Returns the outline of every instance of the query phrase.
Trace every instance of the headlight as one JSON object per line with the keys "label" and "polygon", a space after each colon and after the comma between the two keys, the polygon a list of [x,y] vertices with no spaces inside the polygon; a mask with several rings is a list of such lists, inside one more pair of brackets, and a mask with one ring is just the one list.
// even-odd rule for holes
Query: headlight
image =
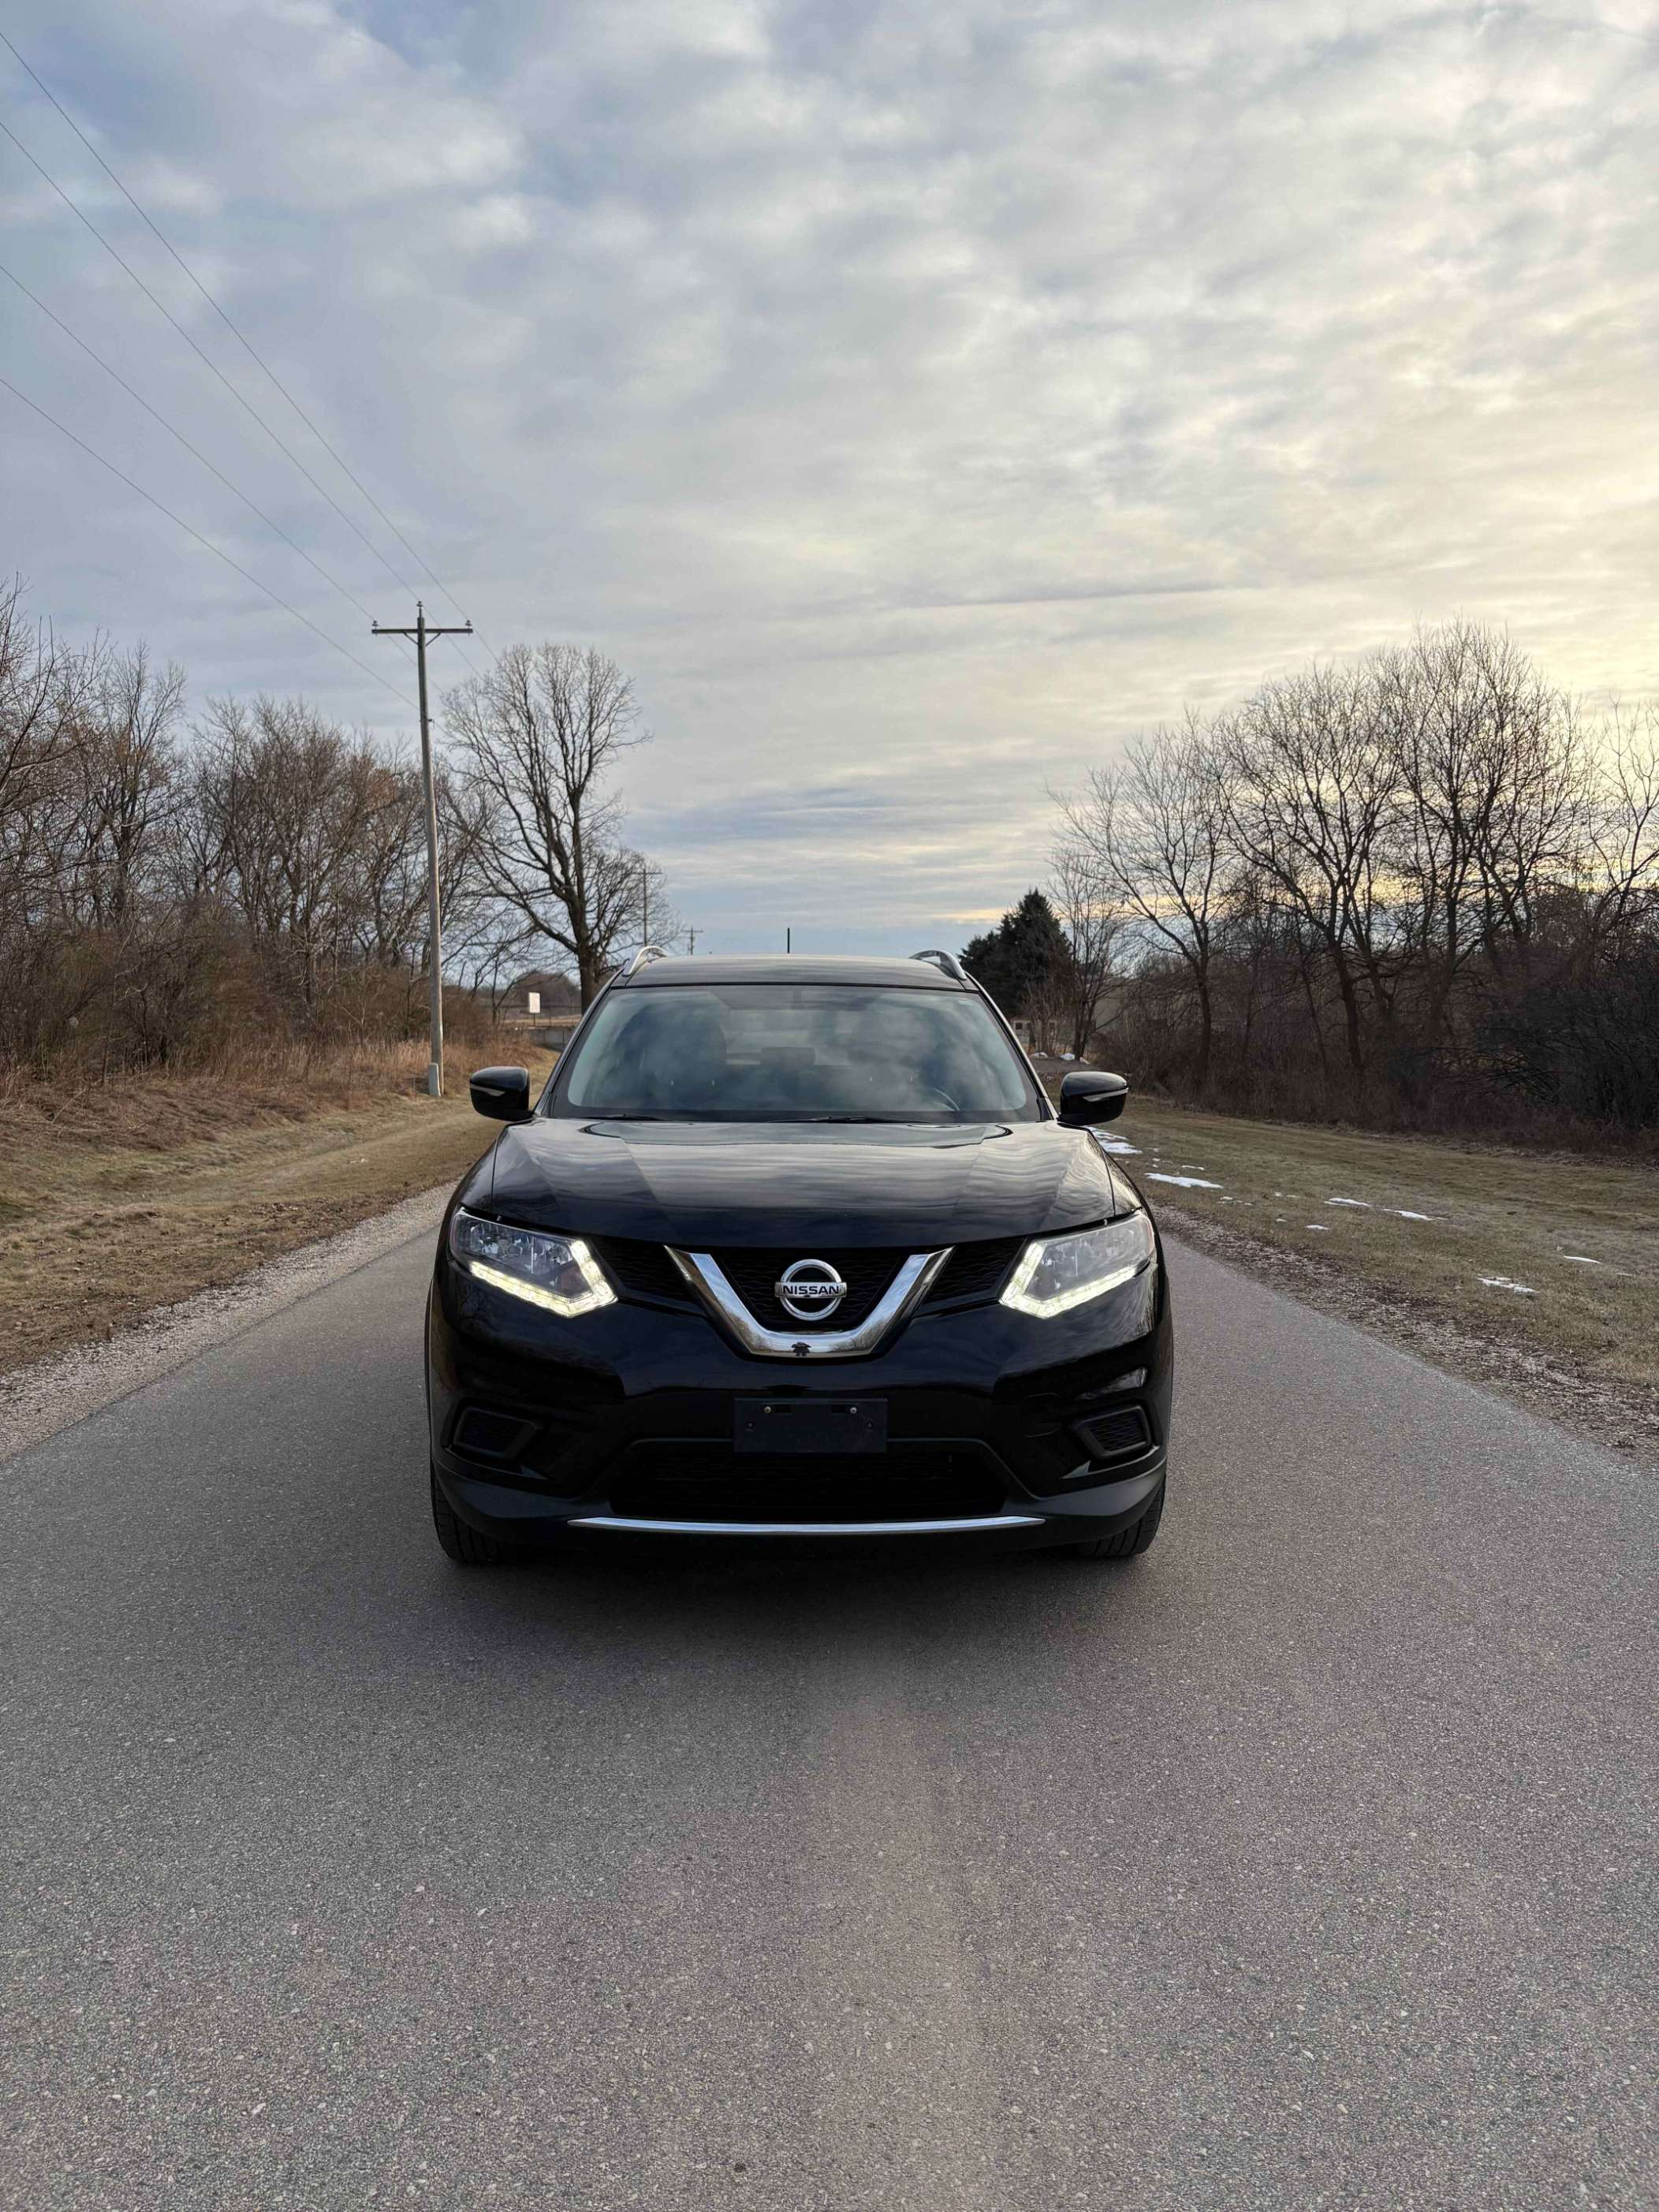
{"label": "headlight", "polygon": [[496,1223],[458,1209],[451,1218],[449,1249],[458,1262],[479,1280],[568,1319],[579,1316],[614,1302],[616,1296],[589,1248],[582,1241]]}
{"label": "headlight", "polygon": [[1142,1212],[1093,1230],[1031,1242],[1027,1246],[1000,1297],[1000,1304],[1036,1317],[1050,1318],[1098,1297],[1131,1279],[1153,1262],[1156,1249],[1150,1218]]}

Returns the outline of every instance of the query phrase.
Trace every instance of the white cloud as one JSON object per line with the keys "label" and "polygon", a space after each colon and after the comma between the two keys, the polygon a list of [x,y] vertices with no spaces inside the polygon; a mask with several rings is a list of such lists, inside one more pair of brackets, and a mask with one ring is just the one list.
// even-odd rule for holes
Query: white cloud
{"label": "white cloud", "polygon": [[448,222],[449,236],[459,248],[488,249],[530,244],[538,233],[533,207],[522,195],[509,193],[486,194],[459,208]]}
{"label": "white cloud", "polygon": [[[1287,660],[1350,650],[1453,610],[1505,619],[1565,682],[1638,694],[1659,689],[1650,602],[1659,12],[1624,0],[1600,24],[1571,10],[1277,0],[957,4],[580,4],[458,15],[427,5],[89,4],[70,46],[39,0],[13,33],[159,216],[490,636],[592,635],[635,671],[660,742],[635,775],[641,823],[729,942],[787,898],[799,924],[857,915],[866,940],[994,906],[1041,873],[1047,782],[1066,780],[1139,723],[1231,695]],[[273,612],[234,622],[168,527],[5,413],[16,560],[60,619],[147,632],[208,684],[290,682],[358,716],[382,712],[367,683]],[[19,271],[180,414],[221,463],[389,615],[398,587],[257,436],[74,222],[0,146]],[[210,531],[241,527],[207,482],[18,303],[0,336],[0,367]],[[5,112],[234,374],[237,352],[48,109],[19,92]],[[258,543],[238,554],[367,654],[358,618]],[[829,778],[872,798],[783,837],[774,802]]]}

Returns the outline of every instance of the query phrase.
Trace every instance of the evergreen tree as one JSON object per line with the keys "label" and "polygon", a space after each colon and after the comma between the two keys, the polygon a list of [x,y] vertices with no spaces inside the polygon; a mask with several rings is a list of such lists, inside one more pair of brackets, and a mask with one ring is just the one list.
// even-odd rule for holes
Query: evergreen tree
{"label": "evergreen tree", "polygon": [[1018,1017],[1041,994],[1046,984],[1071,961],[1069,942],[1047,896],[1036,888],[1028,891],[1015,908],[1005,913],[996,929],[973,939],[961,954],[964,968],[981,983],[1006,1013]]}

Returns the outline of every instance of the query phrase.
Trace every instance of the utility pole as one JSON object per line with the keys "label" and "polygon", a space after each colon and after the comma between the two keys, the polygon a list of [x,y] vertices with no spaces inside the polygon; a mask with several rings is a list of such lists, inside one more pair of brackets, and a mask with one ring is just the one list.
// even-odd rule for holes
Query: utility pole
{"label": "utility pole", "polygon": [[695,956],[696,942],[698,933],[696,927],[693,926],[688,928],[688,956]]}
{"label": "utility pole", "polygon": [[786,933],[786,954],[792,953],[792,928],[787,927]]}
{"label": "utility pole", "polygon": [[641,876],[642,902],[641,942],[645,946],[651,943],[649,921],[650,896],[648,863],[642,860],[641,865]]}
{"label": "utility pole", "polygon": [[428,851],[428,902],[429,981],[429,1060],[427,1090],[434,1098],[443,1095],[443,1051],[441,901],[435,790],[429,723],[426,653],[428,640],[451,635],[471,635],[472,624],[441,628],[426,624],[422,603],[418,599],[416,625],[402,628],[372,623],[372,634],[413,637],[416,643],[419,714]]}

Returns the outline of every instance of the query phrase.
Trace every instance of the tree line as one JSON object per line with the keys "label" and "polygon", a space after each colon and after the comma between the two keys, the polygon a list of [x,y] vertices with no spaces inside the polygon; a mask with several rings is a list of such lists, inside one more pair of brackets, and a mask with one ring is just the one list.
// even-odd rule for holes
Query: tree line
{"label": "tree line", "polygon": [[[301,698],[214,698],[190,714],[183,670],[100,637],[75,645],[29,617],[21,581],[0,590],[0,1063],[94,1072],[186,1061],[258,1031],[322,1042],[391,1039],[420,1030],[428,958],[423,793],[410,749],[341,726]],[[564,645],[515,648],[445,700],[449,750],[437,777],[446,975],[489,1010],[534,953],[570,968],[588,1000],[649,904],[656,934],[675,930],[659,869],[627,845],[613,779],[622,754],[644,739],[629,681],[602,654]]]}
{"label": "tree line", "polygon": [[[1588,715],[1498,630],[1461,622],[1420,631],[1408,644],[1273,678],[1237,707],[1144,733],[1057,805],[1050,879],[964,951],[1001,1004],[1074,1053],[1110,1051],[1142,1082],[1228,1108],[1436,1127],[1568,1121],[1634,1129],[1659,1125],[1659,726],[1652,711]],[[191,714],[181,669],[100,637],[73,645],[30,618],[19,583],[0,591],[0,1065],[104,1072],[228,1049],[250,1034],[383,1041],[421,1030],[428,955],[422,781],[410,748],[339,726],[302,699],[214,697]],[[616,776],[645,733],[627,676],[597,651],[553,643],[519,647],[445,695],[439,791],[446,976],[487,1014],[526,965],[568,969],[586,1004],[646,921],[661,943],[679,934],[659,869],[628,843]]]}
{"label": "tree line", "polygon": [[1659,722],[1651,708],[1589,716],[1499,629],[1460,622],[1420,629],[1408,644],[1273,678],[1237,708],[1141,734],[1078,790],[1057,795],[1058,826],[1049,893],[1060,950],[1024,986],[1025,1010],[1064,1030],[1075,1053],[1095,1036],[1160,1087],[1244,1111],[1346,1115],[1406,1126],[1521,1125],[1548,1119],[1634,1129],[1659,1124]]}

